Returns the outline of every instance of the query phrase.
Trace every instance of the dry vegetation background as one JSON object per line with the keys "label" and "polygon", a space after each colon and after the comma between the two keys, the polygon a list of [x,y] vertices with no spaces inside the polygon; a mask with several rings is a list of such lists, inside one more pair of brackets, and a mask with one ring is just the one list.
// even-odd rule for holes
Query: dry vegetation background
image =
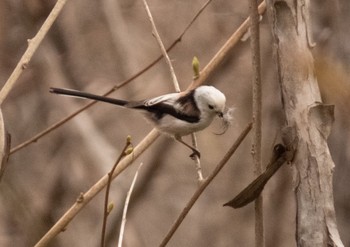
{"label": "dry vegetation background", "polygon": [[[4,118],[12,138],[12,146],[16,146],[85,104],[86,101],[56,96],[47,92],[50,86],[73,88],[101,94],[142,69],[161,53],[151,33],[151,28],[141,0],[103,0],[99,1],[69,0],[64,9],[3,106]],[[99,103],[63,126],[30,146],[11,155],[8,168],[0,184],[0,246],[33,246],[76,200],[80,192],[84,192],[110,169],[124,144],[127,135],[131,135],[135,145],[152,129],[139,113]],[[194,164],[188,156],[190,151],[170,138],[162,136],[112,184],[111,199],[115,205],[108,223],[108,246],[116,243],[124,199],[138,164],[144,162],[130,203],[124,240],[125,246],[154,246],[158,245],[198,185]],[[339,231],[345,246],[350,246],[350,188],[349,111],[350,87],[348,77],[350,54],[350,34],[348,30],[350,2],[346,0],[311,2],[315,46],[314,52],[317,75],[325,102],[336,105],[336,118],[329,144],[336,166],[334,176],[334,193]],[[168,246],[252,246],[254,242],[254,218],[253,203],[238,211],[221,205],[235,195],[253,179],[250,136],[200,198],[170,242]],[[232,144],[251,117],[251,66],[249,42],[241,42],[209,81],[226,94],[228,106],[235,106],[234,124],[225,135],[219,136],[212,134],[220,130],[220,123],[216,122],[208,129],[198,134],[199,147],[202,153],[202,166],[205,177],[209,173]],[[170,53],[182,89],[186,88],[192,79],[191,60],[197,55],[203,67],[249,14],[247,1],[234,1],[214,0]],[[1,0],[0,5],[0,79],[2,85],[8,78],[27,46],[27,39],[34,36],[56,1],[30,0]],[[295,208],[291,168],[285,165],[267,185],[264,191],[266,246],[295,246]],[[278,133],[282,125],[280,95],[275,73],[268,20],[264,18],[261,24],[261,41],[263,88],[263,160],[267,161],[274,143],[279,139]],[[49,246],[99,246],[103,214],[103,195],[98,195]],[[205,1],[197,0],[166,1],[150,0],[149,4],[164,44],[170,44],[175,40]],[[142,99],[174,91],[166,63],[162,61],[137,79],[114,93],[113,98]]]}

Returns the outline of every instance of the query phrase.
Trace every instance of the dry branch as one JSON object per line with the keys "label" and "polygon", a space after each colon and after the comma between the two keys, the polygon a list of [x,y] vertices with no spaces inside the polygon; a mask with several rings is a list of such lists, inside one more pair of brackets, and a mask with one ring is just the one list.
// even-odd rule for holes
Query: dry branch
{"label": "dry branch", "polygon": [[160,48],[163,56],[169,68],[173,83],[176,93],[181,91],[179,85],[172,63],[170,59],[163,43],[158,32],[154,21],[150,10],[148,4],[146,0],[143,0],[144,5],[150,21],[152,26],[152,32],[155,37]]}
{"label": "dry branch", "polygon": [[[177,77],[171,61],[162,41],[155,24],[153,17],[146,0],[143,0],[144,5],[150,21],[152,26],[152,32],[154,35],[160,48],[164,58],[169,68],[173,84],[174,87],[176,92],[180,92],[181,91]],[[199,182],[203,181],[203,176],[201,170],[200,158],[196,154],[194,157],[194,161],[196,166],[198,177]],[[192,147],[197,148],[196,134],[192,133],[191,135],[192,139]]]}
{"label": "dry branch", "polygon": [[[210,61],[203,69],[200,73],[200,77],[198,79],[194,80],[190,88],[195,88],[204,83],[212,74],[217,68],[225,59],[230,52],[241,39],[248,30],[248,29],[250,25],[250,18],[247,18],[238,28],[231,36]],[[261,15],[265,12],[266,8],[266,4],[264,0],[259,6],[258,9],[259,14]]]}
{"label": "dry branch", "polygon": [[243,141],[250,131],[252,127],[252,123],[249,123],[241,133],[234,143],[215,168],[207,178],[202,181],[204,182],[200,184],[199,188],[195,191],[193,195],[184,208],[170,229],[165,237],[161,242],[160,247],[166,246],[169,241],[178,228],[181,224],[186,216],[200,196],[207,187],[211,182],[217,175],[225,165],[230,158],[232,156]]}
{"label": "dry branch", "polygon": [[128,135],[126,143],[119,156],[114,165],[108,174],[108,179],[106,189],[104,207],[104,212],[102,229],[101,236],[101,247],[104,247],[105,245],[105,239],[107,223],[107,218],[109,214],[110,213],[108,209],[109,205],[109,195],[111,183],[113,178],[112,177],[115,170],[122,159],[126,154],[127,156],[127,152],[126,152],[129,147],[132,146],[131,141],[131,137],[129,136]]}
{"label": "dry branch", "polygon": [[7,167],[8,159],[10,151],[11,139],[11,137],[6,130],[2,112],[0,108],[0,183],[3,175],[4,175],[6,167]]}
{"label": "dry branch", "polygon": [[126,198],[123,211],[121,227],[120,228],[118,243],[118,247],[122,247],[122,244],[124,235],[124,231],[126,223],[126,217],[131,196],[132,193],[140,170],[143,164],[141,162],[135,174]]}
{"label": "dry branch", "polygon": [[56,19],[64,6],[67,0],[58,0],[56,4],[38,32],[32,39],[28,40],[28,47],[27,49],[16,66],[14,70],[0,92],[0,106],[11,91],[17,80],[22,73],[27,67],[33,55]]}
{"label": "dry branch", "polygon": [[[201,166],[200,159],[196,154],[194,157],[194,161],[196,166],[197,174],[197,176],[199,183],[203,182],[204,176],[203,178],[202,170]],[[199,78],[200,63],[197,57],[194,57],[192,61],[192,65],[193,73],[194,73],[193,80],[195,80]],[[192,142],[192,146],[196,149],[198,149],[197,139],[195,133],[192,133],[191,136]]]}
{"label": "dry branch", "polygon": [[[63,231],[74,217],[107,185],[108,179],[108,174],[103,177],[93,186],[86,192],[81,194],[75,204],[70,207],[66,212],[55,224],[40,240],[35,246],[38,247],[43,246],[47,246],[50,241],[62,231]],[[153,130],[135,147],[133,153],[125,157],[119,164],[116,168],[114,172],[112,177],[114,178],[120,174],[123,171],[138,157],[159,137],[159,133],[155,130]]]}
{"label": "dry branch", "polygon": [[277,67],[287,124],[290,126],[295,127],[298,139],[298,148],[293,162],[296,176],[294,180],[297,209],[296,222],[296,238],[298,246],[343,246],[337,228],[334,209],[332,179],[334,164],[327,143],[334,118],[334,107],[322,103],[317,80],[315,76],[313,59],[310,49],[311,45],[309,34],[311,33],[309,19],[308,1],[269,0],[268,7],[271,24],[271,29],[274,39],[274,45],[277,63]]}
{"label": "dry branch", "polygon": [[[262,172],[261,153],[262,129],[262,92],[261,77],[260,54],[260,44],[259,21],[260,18],[258,8],[257,0],[250,0],[250,17],[251,21],[250,32],[250,40],[252,63],[252,85],[253,97],[252,101],[253,109],[253,139],[252,152],[254,164],[254,172],[256,177],[260,176]],[[261,194],[260,194],[255,201],[255,247],[263,247],[265,242],[264,237],[263,207],[263,198]]]}

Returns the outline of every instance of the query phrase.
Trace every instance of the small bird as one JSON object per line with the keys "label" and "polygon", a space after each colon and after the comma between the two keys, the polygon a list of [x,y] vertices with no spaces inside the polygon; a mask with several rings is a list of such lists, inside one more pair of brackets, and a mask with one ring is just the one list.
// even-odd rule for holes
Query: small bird
{"label": "small bird", "polygon": [[195,148],[183,141],[181,137],[204,129],[209,126],[216,115],[224,119],[224,114],[226,99],[225,95],[213,86],[200,86],[192,90],[178,93],[171,93],[140,101],[129,101],[107,97],[70,89],[56,88],[50,88],[51,93],[89,99],[105,102],[131,109],[137,109],[143,111],[147,119],[161,132],[174,136],[176,140],[188,147],[194,152],[189,156],[193,158],[196,156],[200,157],[200,152]]}

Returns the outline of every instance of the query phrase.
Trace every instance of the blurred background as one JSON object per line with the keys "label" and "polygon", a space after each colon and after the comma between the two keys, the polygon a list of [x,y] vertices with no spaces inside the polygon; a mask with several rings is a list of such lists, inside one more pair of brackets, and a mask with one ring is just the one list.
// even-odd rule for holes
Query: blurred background
{"label": "blurred background", "polygon": [[[135,74],[161,54],[151,31],[151,27],[141,0],[103,0],[99,1],[73,0],[67,2],[62,12],[3,105],[3,115],[14,147],[83,106],[87,101],[49,94],[49,86],[71,88],[101,94]],[[11,155],[6,172],[0,184],[0,246],[33,246],[76,200],[80,193],[84,192],[110,170],[124,145],[127,134],[131,135],[133,144],[137,145],[152,128],[139,113],[99,103],[35,143]],[[161,136],[152,146],[112,183],[110,200],[115,206],[108,219],[107,231],[108,245],[116,244],[121,220],[121,214],[126,194],[138,165],[144,163],[129,205],[123,246],[157,246],[198,186],[196,171],[188,149],[167,136]],[[345,0],[316,2],[311,4],[313,38],[317,45],[313,50],[316,71],[324,101],[336,105],[335,123],[328,143],[336,166],[334,172],[334,195],[339,231],[345,246],[350,246],[350,188],[349,116],[350,87],[349,83],[350,35],[348,31],[350,2]],[[199,199],[167,246],[254,246],[254,209],[252,204],[237,210],[221,207],[254,179],[251,152],[251,134]],[[235,108],[233,125],[223,136],[214,135],[222,129],[219,120],[197,135],[204,177],[209,174],[232,144],[251,118],[251,65],[249,39],[237,45],[231,55],[208,81],[226,94],[228,106]],[[249,11],[247,1],[213,0],[176,46],[169,54],[182,88],[186,88],[192,80],[192,57],[197,55],[203,68],[229,37],[246,18]],[[0,84],[4,84],[27,47],[27,40],[35,35],[56,2],[52,0],[1,0],[0,8]],[[284,165],[265,187],[264,198],[266,246],[295,246],[295,205],[292,168]],[[268,21],[265,16],[261,23],[261,41],[263,92],[263,163],[268,162],[274,144],[279,141],[283,115],[272,50],[272,43]],[[51,242],[49,246],[99,246],[103,214],[103,197],[102,193],[79,213],[63,232]],[[203,0],[183,0],[171,1],[149,0],[149,4],[162,39],[167,47],[177,38],[203,4]],[[113,97],[138,100],[174,91],[166,63],[162,60],[137,79],[113,93]]]}

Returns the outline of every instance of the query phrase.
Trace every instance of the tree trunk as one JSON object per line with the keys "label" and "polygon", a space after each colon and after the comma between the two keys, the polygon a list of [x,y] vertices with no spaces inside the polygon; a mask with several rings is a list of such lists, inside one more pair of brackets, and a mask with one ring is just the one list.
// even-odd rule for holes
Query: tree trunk
{"label": "tree trunk", "polygon": [[295,173],[294,181],[297,211],[296,220],[296,236],[297,246],[343,246],[340,239],[336,223],[333,199],[332,177],[334,165],[328,148],[327,141],[334,118],[334,107],[322,103],[317,81],[314,72],[313,58],[310,49],[313,45],[310,38],[310,27],[308,7],[308,0],[268,0],[267,7],[274,41],[274,45],[283,104],[286,116],[286,124],[295,128],[298,140],[298,147],[293,162]]}

